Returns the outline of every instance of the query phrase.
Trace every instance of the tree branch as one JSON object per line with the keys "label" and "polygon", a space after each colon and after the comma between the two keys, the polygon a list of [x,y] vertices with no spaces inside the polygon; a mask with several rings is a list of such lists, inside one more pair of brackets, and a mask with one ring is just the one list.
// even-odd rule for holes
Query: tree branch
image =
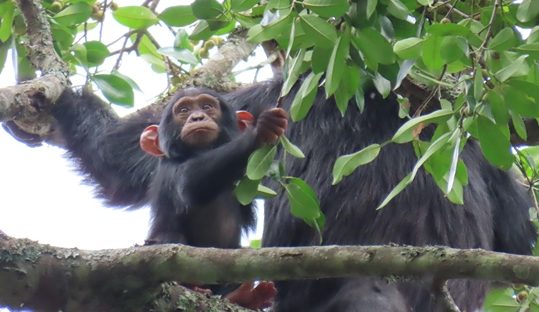
{"label": "tree branch", "polygon": [[279,280],[366,276],[390,276],[395,275],[414,278],[433,277],[442,281],[455,278],[467,278],[539,285],[539,258],[492,252],[478,249],[466,250],[440,247],[350,246],[336,246],[223,250],[211,248],[205,249],[179,245],[158,245],[112,250],[88,251],[52,247],[47,245],[41,245],[26,239],[14,239],[0,236],[0,285],[11,285],[0,289],[0,304],[16,306],[21,303],[38,302],[40,298],[47,298],[48,302],[55,302],[60,308],[74,302],[83,302],[100,297],[103,302],[120,304],[121,299],[134,300],[139,304],[144,291],[153,290],[162,282],[173,281],[195,284],[208,284],[257,280]]}
{"label": "tree branch", "polygon": [[50,118],[39,110],[57,100],[68,82],[67,78],[69,73],[66,65],[55,52],[49,24],[45,13],[39,1],[35,0],[17,0],[17,4],[22,13],[27,26],[27,45],[30,61],[34,67],[42,72],[42,77],[14,86],[0,89],[0,122],[15,119],[16,127],[25,132],[41,136],[49,134],[51,130]]}
{"label": "tree branch", "polygon": [[241,31],[232,34],[219,48],[217,53],[213,56],[202,66],[197,69],[184,85],[199,86],[204,86],[216,90],[229,91],[237,86],[229,78],[233,68],[242,60],[247,59],[255,49],[257,45],[247,41],[246,31]]}

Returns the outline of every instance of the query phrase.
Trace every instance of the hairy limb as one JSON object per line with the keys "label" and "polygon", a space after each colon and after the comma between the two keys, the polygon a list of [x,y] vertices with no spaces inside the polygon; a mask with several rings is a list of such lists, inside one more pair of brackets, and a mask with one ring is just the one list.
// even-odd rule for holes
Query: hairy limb
{"label": "hairy limb", "polygon": [[110,206],[130,206],[135,207],[147,203],[146,192],[150,179],[157,165],[157,160],[146,154],[139,148],[139,136],[144,128],[157,120],[152,116],[139,116],[124,121],[120,120],[107,104],[88,91],[77,93],[67,88],[53,108],[52,113],[57,120],[62,134],[66,142],[66,147],[72,157],[77,160],[81,171],[89,176],[98,186],[100,196],[104,198]]}

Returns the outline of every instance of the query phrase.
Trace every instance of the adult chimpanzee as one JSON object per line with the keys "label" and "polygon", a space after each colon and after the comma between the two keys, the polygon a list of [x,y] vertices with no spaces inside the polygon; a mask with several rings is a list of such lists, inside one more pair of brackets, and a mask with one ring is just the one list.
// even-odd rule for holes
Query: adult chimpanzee
{"label": "adult chimpanzee", "polygon": [[[245,130],[240,134],[235,114],[217,94],[212,91],[203,89],[188,89],[175,93],[163,113],[159,125],[147,125],[140,138],[140,146],[146,153],[159,159],[157,166],[139,152],[130,154],[134,149],[127,149],[127,162],[122,164],[121,172],[131,172],[133,178],[140,174],[141,182],[131,181],[143,185],[152,175],[148,193],[152,208],[152,224],[147,243],[180,243],[201,247],[240,248],[241,231],[253,226],[255,218],[252,205],[242,206],[233,195],[234,182],[243,175],[249,155],[260,146],[273,143],[283,134],[287,124],[287,113],[279,108],[268,109],[258,116],[255,127],[248,127],[243,123]],[[112,155],[116,155],[114,144],[124,136],[113,136],[118,132],[108,130],[134,127],[133,120],[125,124],[117,119],[92,95],[88,93],[78,96],[68,89],[61,97],[54,112],[72,154],[81,161],[82,169],[111,185],[120,185],[108,171],[118,163],[110,163]],[[272,295],[272,285],[263,285],[254,296],[265,294]],[[266,302],[256,301],[255,307]],[[97,148],[91,152],[88,147]]]}
{"label": "adult chimpanzee", "polygon": [[[395,98],[381,99],[374,91],[368,91],[365,101],[365,110],[361,113],[351,104],[345,117],[341,117],[332,100],[326,101],[321,91],[307,119],[289,126],[288,136],[299,145],[307,156],[307,160],[287,159],[287,174],[303,177],[315,188],[326,216],[326,226],[323,233],[325,244],[359,244],[363,245],[392,243],[415,245],[445,245],[460,248],[480,248],[528,255],[537,234],[529,221],[528,210],[532,205],[524,189],[517,185],[512,175],[490,166],[483,158],[476,143],[469,142],[461,155],[468,168],[469,184],[464,191],[464,206],[452,205],[441,193],[430,176],[421,170],[411,185],[382,210],[376,211],[376,207],[403,176],[410,172],[417,159],[411,145],[389,145],[384,148],[376,161],[359,169],[336,186],[331,186],[331,169],[337,156],[356,151],[371,143],[386,141],[403,122],[398,116],[398,106]],[[156,164],[144,160],[144,155],[135,148],[140,132],[149,124],[143,115],[121,123],[86,103],[81,103],[84,111],[73,115],[74,123],[62,131],[66,136],[73,132],[82,139],[67,148],[82,157],[88,171],[101,187],[101,194],[115,205],[140,204],[152,173]],[[353,278],[310,281],[280,282],[277,311],[438,311],[443,310],[431,295],[431,280],[387,283],[378,278]],[[315,231],[290,215],[286,200],[281,194],[278,198],[267,202],[265,221],[264,246],[291,246],[314,245],[319,241]],[[257,85],[225,95],[225,100],[237,109],[247,109],[257,115],[277,102],[282,83],[277,81]],[[448,285],[451,294],[462,310],[473,311],[480,308],[487,288],[487,283],[467,280],[455,280]],[[297,89],[297,85],[283,103],[287,108]],[[117,125],[113,131],[103,131],[112,123]],[[97,172],[91,168],[106,168],[105,172]],[[81,102],[92,102],[91,98]]]}
{"label": "adult chimpanzee", "polygon": [[[468,168],[469,183],[464,190],[464,205],[454,205],[447,200],[427,173],[420,171],[411,185],[384,208],[377,211],[377,207],[396,184],[412,170],[417,158],[411,145],[390,145],[385,147],[374,162],[359,169],[336,186],[332,186],[332,167],[337,156],[354,152],[370,144],[383,142],[389,139],[404,121],[398,117],[398,105],[394,97],[382,99],[375,90],[366,90],[365,111],[361,113],[352,102],[345,116],[341,116],[333,100],[326,101],[321,89],[306,120],[291,125],[286,132],[291,141],[298,144],[306,155],[306,160],[287,158],[287,174],[301,177],[313,186],[319,196],[321,206],[326,216],[326,224],[323,234],[324,244],[370,245],[374,244],[443,245],[459,248],[478,248],[518,254],[530,254],[532,245],[536,239],[536,232],[529,219],[528,209],[533,206],[524,188],[517,184],[513,175],[495,168],[485,161],[476,142],[468,142],[461,155]],[[312,281],[278,282],[277,311],[418,311],[444,311],[432,294],[432,280],[387,283],[377,278],[348,279],[327,279]],[[316,245],[319,240],[316,231],[291,215],[284,193],[266,203],[263,246],[295,246]],[[229,94],[224,98],[239,109],[247,109],[256,114],[266,108],[274,106],[283,84],[277,82],[268,82]],[[484,282],[467,280],[455,280],[448,283],[450,293],[462,311],[474,311],[481,308],[488,284]],[[284,108],[289,107],[297,88],[283,101]]]}

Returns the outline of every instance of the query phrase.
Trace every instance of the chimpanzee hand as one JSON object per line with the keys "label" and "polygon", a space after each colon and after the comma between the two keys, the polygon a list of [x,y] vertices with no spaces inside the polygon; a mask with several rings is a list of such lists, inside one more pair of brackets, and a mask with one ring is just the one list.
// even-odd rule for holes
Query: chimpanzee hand
{"label": "chimpanzee hand", "polygon": [[257,143],[261,145],[266,144],[274,144],[278,139],[281,135],[283,135],[286,129],[288,121],[288,115],[286,111],[280,108],[272,108],[261,113],[257,120],[255,130]]}

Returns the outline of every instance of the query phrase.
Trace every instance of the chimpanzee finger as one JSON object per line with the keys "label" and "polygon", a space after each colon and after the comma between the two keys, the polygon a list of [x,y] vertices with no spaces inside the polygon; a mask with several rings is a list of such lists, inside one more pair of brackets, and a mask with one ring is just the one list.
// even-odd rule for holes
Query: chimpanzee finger
{"label": "chimpanzee finger", "polygon": [[259,124],[264,127],[269,127],[273,128],[278,127],[285,129],[286,129],[288,124],[288,119],[285,117],[280,115],[276,115],[266,114],[268,115],[261,116],[258,121],[258,125]]}

